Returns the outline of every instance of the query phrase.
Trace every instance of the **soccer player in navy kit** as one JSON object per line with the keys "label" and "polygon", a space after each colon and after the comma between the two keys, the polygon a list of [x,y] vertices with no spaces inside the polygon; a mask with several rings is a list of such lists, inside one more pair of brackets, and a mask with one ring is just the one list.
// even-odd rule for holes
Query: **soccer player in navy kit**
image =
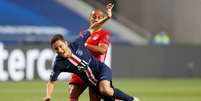
{"label": "soccer player in navy kit", "polygon": [[[108,50],[110,50],[111,38],[110,32],[105,29],[101,28],[98,29],[98,30],[93,33],[92,32],[90,36],[87,40],[85,44],[85,45],[91,54],[98,60],[105,63],[109,61],[107,60],[105,60],[107,55],[108,55]],[[69,101],[77,101],[79,100],[79,96],[83,93],[86,88],[88,87],[90,101],[101,101],[100,97],[94,92],[90,86],[86,85],[86,84],[80,77],[73,73],[72,73],[71,77],[68,81],[69,85]],[[91,25],[103,18],[103,17],[107,15],[101,10],[99,9],[95,9],[90,13],[89,18],[90,25]],[[84,33],[81,30],[80,34]],[[107,9],[107,6],[106,7]]]}
{"label": "soccer player in navy kit", "polygon": [[112,15],[112,9],[113,5],[110,5],[110,7],[107,11],[108,15],[96,23],[95,23],[89,27],[87,31],[85,32],[73,42],[71,43],[66,42],[62,35],[55,35],[51,40],[51,46],[56,53],[58,54],[55,60],[53,68],[53,71],[47,84],[47,88],[46,97],[42,100],[46,101],[50,101],[51,96],[54,88],[55,82],[57,79],[58,75],[62,72],[68,72],[75,73],[80,77],[90,86],[94,88],[95,92],[99,95],[106,101],[115,101],[115,99],[117,99],[125,101],[139,101],[136,97],[132,97],[113,87],[111,81],[112,83],[112,72],[110,68],[103,63],[97,60],[96,59],[96,58],[92,56],[84,45],[87,39],[90,35],[92,33],[101,27]]}

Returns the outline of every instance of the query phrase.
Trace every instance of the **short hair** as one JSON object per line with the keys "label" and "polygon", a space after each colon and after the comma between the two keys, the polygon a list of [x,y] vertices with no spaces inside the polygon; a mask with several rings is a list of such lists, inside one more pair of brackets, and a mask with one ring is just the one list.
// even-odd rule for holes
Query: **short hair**
{"label": "short hair", "polygon": [[65,39],[63,35],[59,34],[55,34],[51,39],[50,41],[51,45],[52,46],[56,41],[60,40],[64,42],[65,42]]}

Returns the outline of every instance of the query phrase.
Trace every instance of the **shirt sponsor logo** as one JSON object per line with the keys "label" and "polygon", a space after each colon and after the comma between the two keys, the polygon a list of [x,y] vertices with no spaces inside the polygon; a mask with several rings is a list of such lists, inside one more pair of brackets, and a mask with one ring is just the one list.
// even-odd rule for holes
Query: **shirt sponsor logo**
{"label": "shirt sponsor logo", "polygon": [[97,40],[98,38],[98,36],[95,36],[91,39],[93,40]]}

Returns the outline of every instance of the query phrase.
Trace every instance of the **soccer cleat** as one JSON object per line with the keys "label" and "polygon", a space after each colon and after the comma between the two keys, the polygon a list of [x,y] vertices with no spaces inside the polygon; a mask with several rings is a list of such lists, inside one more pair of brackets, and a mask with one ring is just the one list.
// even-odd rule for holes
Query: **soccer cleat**
{"label": "soccer cleat", "polygon": [[140,101],[139,98],[135,97],[132,97],[135,99],[132,101]]}

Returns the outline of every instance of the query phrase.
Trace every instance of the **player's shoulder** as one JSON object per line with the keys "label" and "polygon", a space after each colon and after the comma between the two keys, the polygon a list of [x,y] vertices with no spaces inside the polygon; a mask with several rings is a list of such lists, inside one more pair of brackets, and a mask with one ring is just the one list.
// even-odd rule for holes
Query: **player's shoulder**
{"label": "player's shoulder", "polygon": [[102,35],[106,36],[109,35],[110,37],[110,33],[107,29],[103,29],[101,30],[102,34]]}
{"label": "player's shoulder", "polygon": [[101,31],[107,34],[111,34],[110,33],[107,29],[102,29]]}
{"label": "player's shoulder", "polygon": [[57,54],[55,61],[53,62],[57,63],[62,61],[66,61],[66,58],[62,57],[58,55]]}

